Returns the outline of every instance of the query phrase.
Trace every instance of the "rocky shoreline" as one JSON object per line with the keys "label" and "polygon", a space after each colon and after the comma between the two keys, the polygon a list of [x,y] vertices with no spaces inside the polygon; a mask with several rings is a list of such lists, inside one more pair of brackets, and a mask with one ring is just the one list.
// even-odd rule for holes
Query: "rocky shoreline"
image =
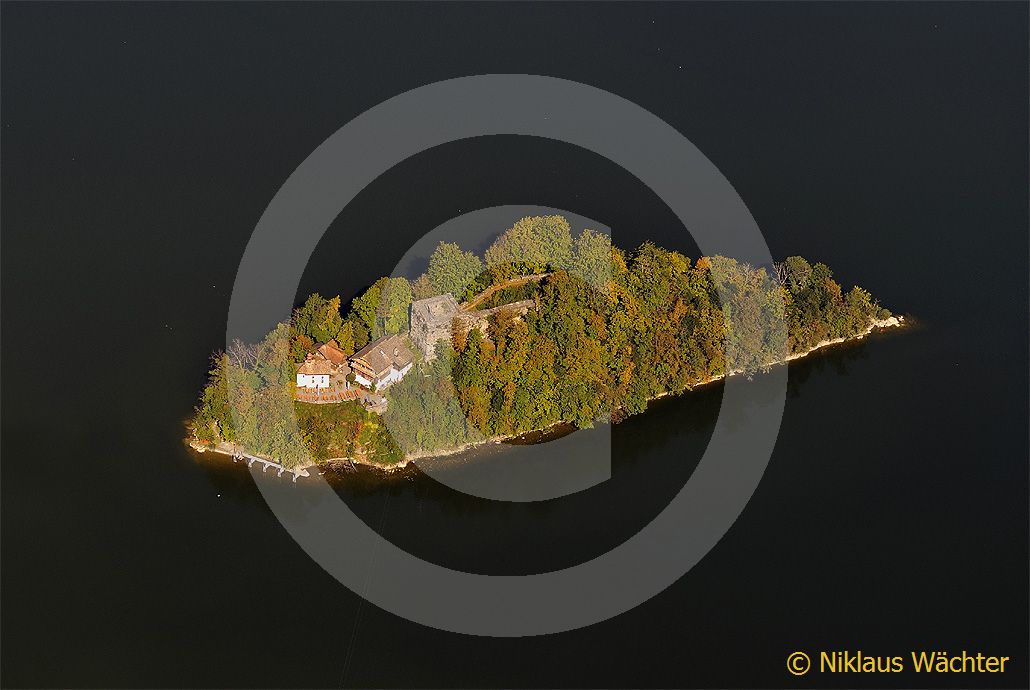
{"label": "rocky shoreline", "polygon": [[[387,465],[360,458],[330,458],[325,463],[325,467],[331,471],[352,470],[358,466],[369,468],[388,474],[406,469],[410,463],[417,461],[452,456],[479,446],[502,443],[532,434],[545,433],[560,426],[565,422],[560,422],[549,428],[515,435],[498,436],[463,444],[453,448],[418,452],[405,455],[403,460],[395,464]],[[904,316],[891,316],[885,319],[872,321],[866,329],[856,335],[845,338],[827,339],[802,352],[793,353],[782,360],[773,364],[773,366],[785,364],[831,346],[862,339],[877,330],[903,327],[906,323]],[[228,455],[235,455],[239,453],[238,447],[223,442],[215,446],[204,446],[195,441],[190,441],[190,446],[200,452],[211,451]],[[308,469],[318,467],[314,462],[297,468],[284,468],[273,460],[262,458],[254,458],[279,470],[280,476],[283,471],[294,473],[294,479],[298,476],[309,477]],[[726,374],[721,374],[696,384],[692,388],[703,386],[722,380],[728,376],[737,375],[741,371],[733,371]],[[655,396],[652,400],[660,399],[677,394],[666,392]],[[689,393],[690,389],[683,393]]]}
{"label": "rocky shoreline", "polygon": [[[349,458],[333,458],[326,462],[341,461],[349,462],[353,466],[359,465],[387,473],[403,470],[413,461],[451,456],[479,446],[501,443],[514,440],[530,434],[545,433],[560,426],[566,422],[559,422],[550,427],[521,434],[494,437],[464,444],[455,448],[432,451],[423,451],[406,455],[401,462],[389,466],[365,460]],[[817,351],[839,344],[863,339],[875,330],[902,327],[906,324],[904,316],[892,316],[881,320],[875,320],[864,330],[856,335],[845,338],[827,339],[802,352],[793,353],[781,361],[774,363],[774,366],[784,364],[804,357]],[[692,388],[708,385],[724,379],[728,374],[721,374],[696,384]],[[656,400],[678,394],[664,392],[651,399]],[[738,375],[741,371],[732,371],[728,375]],[[683,393],[690,393],[689,389]]]}

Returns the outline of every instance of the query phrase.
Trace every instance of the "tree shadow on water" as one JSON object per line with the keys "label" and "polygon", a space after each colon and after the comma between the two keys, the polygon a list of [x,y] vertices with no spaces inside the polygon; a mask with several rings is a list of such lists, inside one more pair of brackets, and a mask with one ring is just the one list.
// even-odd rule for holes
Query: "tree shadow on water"
{"label": "tree shadow on water", "polygon": [[841,343],[810,354],[789,364],[788,386],[787,391],[788,397],[794,398],[799,396],[804,385],[814,373],[819,374],[831,369],[839,376],[849,376],[851,372],[850,364],[857,361],[868,359],[867,343],[863,340]]}

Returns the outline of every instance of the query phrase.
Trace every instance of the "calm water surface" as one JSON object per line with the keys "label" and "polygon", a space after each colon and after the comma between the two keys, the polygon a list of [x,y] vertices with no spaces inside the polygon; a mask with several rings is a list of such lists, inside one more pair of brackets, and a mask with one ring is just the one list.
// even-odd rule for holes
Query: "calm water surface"
{"label": "calm water surface", "polygon": [[[794,684],[782,666],[793,650],[860,649],[877,654],[904,654],[913,649],[981,650],[1013,657],[1011,674],[986,678],[817,677],[818,686],[1025,686],[1027,667],[1027,100],[1026,5],[898,4],[881,5],[549,5],[524,11],[516,6],[10,5],[3,6],[3,684],[36,687],[616,687],[782,687]],[[764,479],[737,523],[697,567],[653,600],[617,618],[577,631],[529,639],[487,639],[428,630],[364,603],[309,559],[278,524],[244,466],[191,454],[180,441],[211,351],[220,346],[234,272],[255,222],[278,187],[307,153],[351,117],[389,96],[434,80],[481,72],[547,73],[600,86],[644,105],[691,138],[729,178],[753,211],[776,258],[798,253],[829,263],[843,283],[861,282],[891,308],[916,316],[919,326],[838,347],[791,365],[789,394],[779,440]],[[340,478],[336,489],[362,518],[396,544],[433,562],[478,573],[535,573],[580,563],[629,537],[660,511],[687,479],[704,450],[722,399],[714,386],[668,401],[613,428],[613,479],[572,497],[532,504],[496,503],[458,494],[414,470],[386,478],[364,472]],[[368,187],[329,229],[297,291],[351,297],[389,270],[418,236],[465,210],[507,203],[548,204],[604,221],[622,247],[649,239],[696,257],[696,250],[668,209],[634,178],[590,154],[555,143],[501,137],[440,147],[402,164]],[[503,462],[504,447],[490,447],[455,461]]]}

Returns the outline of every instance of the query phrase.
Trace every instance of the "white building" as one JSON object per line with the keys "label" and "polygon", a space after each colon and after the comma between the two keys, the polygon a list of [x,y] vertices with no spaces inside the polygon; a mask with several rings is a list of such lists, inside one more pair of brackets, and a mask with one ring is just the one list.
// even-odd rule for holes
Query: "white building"
{"label": "white building", "polygon": [[314,355],[309,355],[305,362],[297,368],[296,383],[298,388],[312,388],[325,389],[329,387],[331,376],[333,372],[333,366],[331,362],[323,357]]}
{"label": "white building", "polygon": [[314,352],[308,354],[306,360],[297,369],[296,383],[298,388],[317,389],[324,390],[332,386],[339,388],[345,388],[350,387],[345,377],[352,372],[347,364],[347,356],[339,347],[334,339],[329,342],[319,345]]}
{"label": "white building", "polygon": [[401,336],[395,335],[381,338],[371,343],[351,357],[350,363],[356,382],[373,390],[384,388],[402,379],[404,375],[410,371],[413,365],[413,356],[406,346]]}

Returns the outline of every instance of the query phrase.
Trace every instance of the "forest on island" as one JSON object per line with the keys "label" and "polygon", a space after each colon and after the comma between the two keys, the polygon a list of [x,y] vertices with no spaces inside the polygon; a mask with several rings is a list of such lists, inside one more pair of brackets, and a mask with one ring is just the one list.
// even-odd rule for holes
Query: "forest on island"
{"label": "forest on island", "polygon": [[[209,379],[189,424],[191,437],[206,442],[230,441],[290,466],[344,456],[389,466],[412,454],[428,454],[495,437],[512,436],[566,422],[582,427],[643,412],[650,400],[663,393],[680,393],[731,371],[751,374],[826,340],[857,335],[875,320],[891,316],[866,290],[856,286],[844,292],[826,265],[793,256],[767,270],[720,256],[691,258],[647,243],[629,252],[612,246],[607,236],[587,229],[574,235],[563,216],[525,217],[498,237],[482,258],[452,243],[440,243],[429,259],[427,271],[416,279],[382,277],[341,311],[341,299],[313,295],[259,344],[236,343],[213,357]],[[485,329],[456,330],[450,342],[437,342],[437,355],[385,391],[389,407],[382,417],[353,402],[318,406],[293,400],[296,367],[320,343],[335,340],[348,355],[382,335],[407,332],[411,301],[449,292],[461,302],[514,277],[545,273],[546,278],[492,293],[480,308],[532,298],[536,306],[521,316],[502,313],[491,317]]]}

